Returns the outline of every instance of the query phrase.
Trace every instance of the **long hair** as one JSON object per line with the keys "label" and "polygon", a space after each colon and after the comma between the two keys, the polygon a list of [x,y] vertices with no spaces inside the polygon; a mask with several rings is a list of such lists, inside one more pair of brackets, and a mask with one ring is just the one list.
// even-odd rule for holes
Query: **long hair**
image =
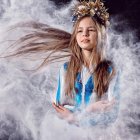
{"label": "long hair", "polygon": [[[100,24],[93,18],[92,18],[95,23],[96,26],[98,39],[97,40],[97,44],[96,48],[93,49],[92,52],[90,60],[90,65],[88,66],[89,70],[90,68],[92,69],[91,73],[92,71],[94,82],[94,89],[97,94],[97,97],[100,98],[107,90],[110,82],[112,78],[115,73],[115,71],[111,62],[111,61],[106,60],[105,52],[106,44],[106,31],[104,26]],[[81,20],[88,16],[85,16],[81,18],[75,23],[72,35],[69,46],[70,49],[71,47],[72,54],[70,58],[70,60],[68,64],[68,67],[66,75],[66,84],[67,82],[66,89],[66,94],[72,96],[72,92],[71,91],[73,90],[76,77],[77,73],[80,71],[81,71],[82,66],[84,63],[84,57],[83,57],[81,48],[78,45],[76,38],[77,29]],[[108,71],[108,68],[111,66],[113,69],[111,75]]]}
{"label": "long hair", "polygon": [[39,55],[42,62],[40,65],[36,70],[38,70],[43,67],[49,64],[54,62],[61,61],[61,59],[66,58],[71,56],[71,52],[69,47],[70,37],[71,39],[71,34],[63,30],[57,29],[58,28],[53,28],[45,24],[34,22],[29,22],[25,23],[19,23],[9,29],[12,30],[19,28],[23,29],[25,28],[29,28],[30,32],[20,38],[12,44],[9,48],[15,47],[16,49],[4,57],[21,57],[25,55],[25,57],[30,56],[36,55],[37,56]]}
{"label": "long hair", "polygon": [[[27,26],[33,29],[36,29],[31,33],[26,35],[20,38],[14,45],[20,45],[20,47],[11,55],[9,56],[14,56],[18,57],[20,55],[30,54],[28,55],[36,54],[45,54],[46,56],[43,61],[40,65],[39,68],[40,68],[50,63],[55,62],[62,59],[63,58],[69,58],[68,66],[65,79],[66,81],[66,86],[65,91],[66,95],[73,97],[73,95],[74,85],[77,73],[81,71],[82,65],[84,64],[84,60],[81,49],[78,45],[76,40],[76,36],[77,28],[80,22],[84,17],[80,18],[75,24],[73,29],[73,33],[71,34],[63,30],[58,29],[50,27],[47,25],[39,23],[35,23],[35,22],[28,24]],[[107,91],[109,84],[110,81],[113,76],[115,71],[113,67],[113,73],[109,74],[108,74],[107,70],[110,65],[112,65],[112,63],[111,62],[106,60],[104,52],[104,48],[106,44],[106,36],[105,27],[100,24],[94,19],[93,20],[95,23],[97,30],[98,39],[97,42],[97,47],[92,51],[92,55],[89,68],[92,67],[93,70],[92,73],[94,76],[94,90],[96,91],[97,95],[99,98]],[[25,26],[23,25],[25,24],[21,25],[19,26]]]}

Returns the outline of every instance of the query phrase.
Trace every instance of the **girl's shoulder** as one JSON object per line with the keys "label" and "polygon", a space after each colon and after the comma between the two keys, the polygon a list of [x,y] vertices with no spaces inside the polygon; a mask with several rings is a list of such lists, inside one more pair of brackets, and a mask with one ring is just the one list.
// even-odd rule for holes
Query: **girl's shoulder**
{"label": "girl's shoulder", "polygon": [[62,64],[60,68],[60,74],[65,73],[66,73],[66,72],[68,68],[68,62],[66,62]]}
{"label": "girl's shoulder", "polygon": [[107,71],[110,75],[112,72],[114,67],[112,66],[114,65],[110,65],[107,67]]}
{"label": "girl's shoulder", "polygon": [[68,62],[65,62],[62,67],[64,67],[62,68],[66,71],[68,68]]}
{"label": "girl's shoulder", "polygon": [[104,60],[100,62],[97,66],[95,70],[97,72],[104,70],[109,73],[111,74],[114,68],[113,62],[109,60]]}

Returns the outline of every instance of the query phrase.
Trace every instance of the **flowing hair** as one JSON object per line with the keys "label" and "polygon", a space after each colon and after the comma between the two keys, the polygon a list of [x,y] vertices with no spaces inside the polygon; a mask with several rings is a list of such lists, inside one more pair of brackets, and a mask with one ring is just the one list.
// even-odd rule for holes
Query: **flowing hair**
{"label": "flowing hair", "polygon": [[[81,49],[78,45],[76,39],[77,28],[80,22],[84,17],[82,17],[75,23],[72,34],[69,33],[63,30],[50,27],[48,25],[40,23],[28,23],[27,27],[34,29],[32,33],[26,35],[17,40],[14,45],[20,45],[20,46],[13,54],[8,56],[14,56],[18,57],[20,55],[30,54],[28,55],[37,54],[45,54],[46,57],[45,57],[43,61],[40,65],[38,69],[41,68],[46,65],[60,60],[63,58],[69,58],[67,70],[65,78],[66,82],[65,94],[71,97],[73,97],[73,93],[74,87],[75,80],[78,72],[80,72],[82,68],[82,66],[85,62],[82,53]],[[105,27],[97,22],[94,18],[93,20],[95,23],[97,30],[97,34],[98,38],[96,47],[92,52],[89,69],[91,67],[93,71],[92,70],[92,75],[94,75],[94,89],[96,93],[98,98],[102,98],[101,97],[107,90],[110,82],[115,72],[114,68],[111,62],[111,61],[106,60],[105,53],[104,49],[106,45],[106,34]],[[111,66],[113,67],[111,74],[107,72],[110,65]],[[25,24],[21,25],[25,27]]]}
{"label": "flowing hair", "polygon": [[[91,55],[90,61],[90,65],[88,66],[89,70],[91,67],[91,72],[94,77],[94,89],[97,94],[97,97],[100,99],[103,94],[108,90],[109,83],[115,73],[115,71],[112,62],[108,60],[106,60],[105,49],[107,44],[106,43],[106,39],[107,39],[105,27],[97,22],[94,18],[92,18],[95,23],[96,26],[98,39],[97,40],[97,44],[96,48],[93,48]],[[71,91],[73,90],[76,77],[78,72],[81,71],[82,65],[85,64],[83,54],[82,56],[82,51],[80,47],[78,45],[76,38],[77,29],[81,20],[86,17],[89,17],[87,16],[83,16],[78,20],[74,26],[72,36],[69,44],[69,48],[71,48],[72,54],[70,58],[70,60],[68,64],[68,67],[66,75],[66,84],[67,82],[66,89],[66,94],[73,96]],[[109,67],[112,67],[112,71],[110,74],[108,71]],[[75,90],[76,92],[76,89]]]}
{"label": "flowing hair", "polygon": [[56,62],[66,57],[66,58],[71,56],[71,52],[69,47],[70,37],[71,39],[71,34],[63,30],[58,29],[54,28],[51,27],[46,24],[39,23],[35,22],[29,22],[25,23],[21,23],[17,24],[13,27],[10,28],[10,30],[16,29],[20,27],[21,28],[30,28],[30,29],[29,33],[23,36],[13,43],[9,48],[16,47],[18,48],[16,49],[6,56],[7,57],[21,57],[25,55],[25,57],[28,56],[32,56],[35,54],[41,56],[40,59],[45,56],[45,57],[40,65],[36,70],[38,70],[43,67],[51,63]]}

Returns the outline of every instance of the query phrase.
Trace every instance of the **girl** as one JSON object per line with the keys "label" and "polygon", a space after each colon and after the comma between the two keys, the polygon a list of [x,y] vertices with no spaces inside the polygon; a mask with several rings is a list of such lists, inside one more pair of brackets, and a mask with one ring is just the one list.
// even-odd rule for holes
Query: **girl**
{"label": "girl", "polygon": [[[106,39],[107,39],[106,30],[108,23],[109,14],[107,13],[103,3],[98,0],[94,1],[96,2],[91,1],[87,2],[81,2],[75,6],[75,10],[73,15],[73,19],[74,25],[72,34],[62,30],[52,28],[44,24],[36,23],[31,23],[33,30],[34,29],[33,33],[27,35],[21,38],[16,44],[22,43],[23,45],[11,56],[20,55],[33,53],[42,54],[46,53],[46,57],[42,63],[39,68],[49,63],[56,62],[56,60],[63,58],[69,58],[69,61],[67,62],[61,67],[59,77],[58,83],[58,87],[53,104],[54,109],[58,112],[59,116],[69,122],[72,122],[80,124],[82,122],[94,125],[97,124],[107,124],[115,120],[117,116],[118,112],[119,103],[118,80],[118,73],[111,61],[107,60],[105,55]],[[79,118],[84,116],[83,120],[79,122]]]}
{"label": "girl", "polygon": [[[116,90],[117,83],[115,83],[117,79],[116,75],[116,71],[111,61],[106,60],[105,56],[104,51],[106,44],[106,33],[105,28],[107,19],[102,20],[96,17],[97,14],[91,15],[91,10],[95,10],[97,4],[104,6],[100,1],[96,1],[95,3],[91,2],[83,2],[78,5],[77,12],[77,17],[69,45],[69,47],[71,50],[72,54],[69,62],[67,62],[61,67],[60,72],[57,91],[56,96],[56,100],[53,104],[53,106],[58,113],[60,117],[69,121],[70,122],[78,122],[77,113],[74,113],[78,111],[82,112],[84,109],[84,115],[86,114],[98,112],[107,113],[107,115],[99,115],[102,116],[98,121],[90,118],[90,123],[92,119],[92,124],[103,123],[104,124],[113,120],[116,118],[117,112],[115,112],[115,118],[113,113],[111,118],[111,110],[115,107],[118,111],[118,102],[119,96]],[[110,117],[107,121],[101,121],[106,116]],[[93,4],[93,7],[87,7]],[[84,11],[85,9],[85,13],[81,13]],[[98,10],[100,9],[98,6]],[[107,17],[107,13],[105,13]],[[110,110],[110,112],[106,112]]]}

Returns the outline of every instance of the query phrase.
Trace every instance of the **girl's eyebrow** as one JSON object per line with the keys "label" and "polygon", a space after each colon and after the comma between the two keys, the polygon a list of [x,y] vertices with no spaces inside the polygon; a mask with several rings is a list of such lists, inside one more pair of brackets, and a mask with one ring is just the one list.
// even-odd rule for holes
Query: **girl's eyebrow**
{"label": "girl's eyebrow", "polygon": [[87,28],[97,28],[94,26],[90,26]]}
{"label": "girl's eyebrow", "polygon": [[[85,27],[88,28],[97,28],[94,26],[88,26],[90,27]],[[83,27],[78,27],[78,29],[83,29]]]}

